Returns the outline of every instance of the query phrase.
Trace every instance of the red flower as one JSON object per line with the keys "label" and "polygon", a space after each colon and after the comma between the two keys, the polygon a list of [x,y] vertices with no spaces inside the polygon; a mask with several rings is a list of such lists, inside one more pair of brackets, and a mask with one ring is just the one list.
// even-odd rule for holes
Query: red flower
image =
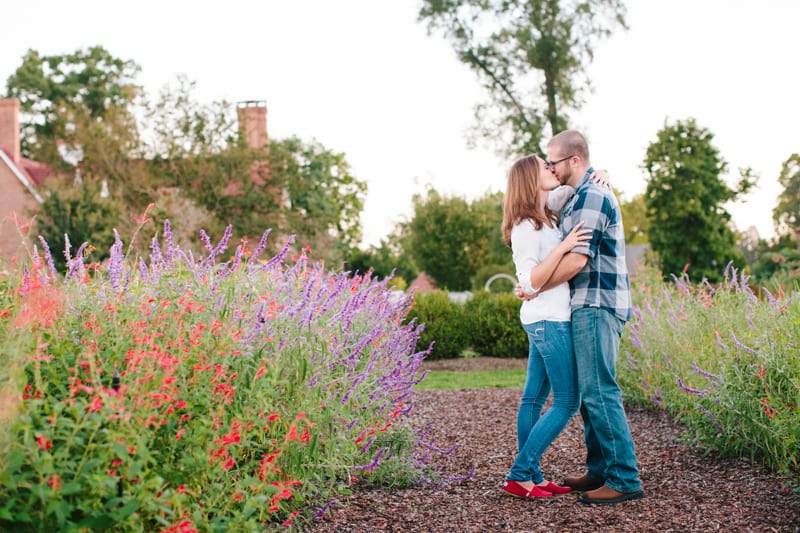
{"label": "red flower", "polygon": [[43,436],[37,434],[36,441],[40,448],[46,451],[51,449],[52,445],[51,441],[47,438]]}

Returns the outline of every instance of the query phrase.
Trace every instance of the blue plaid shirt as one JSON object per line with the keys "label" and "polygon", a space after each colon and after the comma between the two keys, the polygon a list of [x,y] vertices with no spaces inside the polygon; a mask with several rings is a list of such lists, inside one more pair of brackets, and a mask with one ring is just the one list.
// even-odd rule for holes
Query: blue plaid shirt
{"label": "blue plaid shirt", "polygon": [[582,270],[569,282],[571,295],[571,308],[573,312],[578,309],[588,307],[596,307],[607,309],[623,321],[629,321],[631,314],[631,303],[629,278],[625,260],[625,243],[623,223],[618,201],[611,189],[600,186],[589,180],[589,176],[595,169],[589,168],[578,185],[575,194],[563,209],[560,224],[562,236],[566,236],[578,222],[584,221],[583,229],[593,229],[590,245],[573,248],[571,251],[587,255],[589,260]]}

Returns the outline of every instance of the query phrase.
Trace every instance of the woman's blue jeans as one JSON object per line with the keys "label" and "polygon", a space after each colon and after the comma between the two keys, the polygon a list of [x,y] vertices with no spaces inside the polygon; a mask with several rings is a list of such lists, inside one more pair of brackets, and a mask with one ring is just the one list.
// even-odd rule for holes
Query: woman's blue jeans
{"label": "woman's blue jeans", "polygon": [[594,479],[603,480],[608,487],[621,492],[633,492],[641,488],[633,440],[623,406],[621,390],[615,378],[616,363],[624,322],[605,309],[595,308],[583,308],[572,312],[572,332],[578,371],[578,380],[582,402],[580,410],[584,425],[584,433],[587,450],[587,474]]}
{"label": "woman's blue jeans", "polygon": [[[578,389],[576,368],[570,322],[542,321],[523,325],[529,340],[529,352],[527,376],[517,417],[518,455],[506,479],[541,483],[544,479],[539,463],[542,454],[559,434],[579,408],[580,400]],[[541,412],[552,387],[553,403],[543,416]]]}

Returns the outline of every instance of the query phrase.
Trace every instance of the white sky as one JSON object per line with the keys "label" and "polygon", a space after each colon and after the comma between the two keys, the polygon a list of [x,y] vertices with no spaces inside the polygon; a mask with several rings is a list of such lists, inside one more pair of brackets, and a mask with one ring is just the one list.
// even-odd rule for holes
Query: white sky
{"label": "white sky", "polygon": [[[151,95],[183,73],[196,83],[198,100],[267,100],[269,136],[277,139],[295,135],[345,153],[354,175],[370,187],[362,217],[365,244],[375,244],[411,211],[411,196],[429,184],[442,193],[476,198],[489,191],[503,191],[509,161],[498,159],[490,149],[468,150],[464,134],[473,123],[472,106],[483,98],[475,75],[459,63],[447,42],[439,35],[428,36],[424,25],[415,21],[419,3],[374,0],[152,1],[127,2],[122,10],[106,0],[25,0],[6,3],[0,12],[3,20],[0,33],[0,79],[2,89],[30,47],[45,55],[69,53],[100,44],[116,57],[133,60],[143,68],[139,80]],[[728,206],[739,229],[755,226],[764,238],[773,234],[771,215],[781,188],[776,181],[783,161],[800,149],[800,106],[797,102],[800,52],[796,31],[800,16],[799,0],[627,0],[629,30],[597,43],[595,60],[590,69],[595,90],[571,124],[587,133],[595,166],[609,169],[614,185],[630,197],[644,191],[647,182],[640,167],[647,147],[665,123],[694,118],[714,135],[714,144],[729,164],[731,184],[739,167],[750,166],[761,176],[758,189],[748,195],[746,204]]]}

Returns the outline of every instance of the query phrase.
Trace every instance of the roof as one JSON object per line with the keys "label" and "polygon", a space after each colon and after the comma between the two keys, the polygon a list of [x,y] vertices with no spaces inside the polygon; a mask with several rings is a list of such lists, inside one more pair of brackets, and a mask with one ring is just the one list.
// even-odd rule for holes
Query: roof
{"label": "roof", "polygon": [[41,185],[46,178],[54,173],[52,169],[46,165],[26,158],[20,158],[19,164],[15,164],[10,155],[4,149],[0,148],[0,161],[6,164],[12,172],[36,199],[41,204],[43,200],[36,190],[36,187]]}
{"label": "roof", "polygon": [[18,166],[22,171],[26,173],[31,182],[38,187],[42,185],[46,178],[55,173],[52,169],[43,163],[25,158],[21,158]]}

